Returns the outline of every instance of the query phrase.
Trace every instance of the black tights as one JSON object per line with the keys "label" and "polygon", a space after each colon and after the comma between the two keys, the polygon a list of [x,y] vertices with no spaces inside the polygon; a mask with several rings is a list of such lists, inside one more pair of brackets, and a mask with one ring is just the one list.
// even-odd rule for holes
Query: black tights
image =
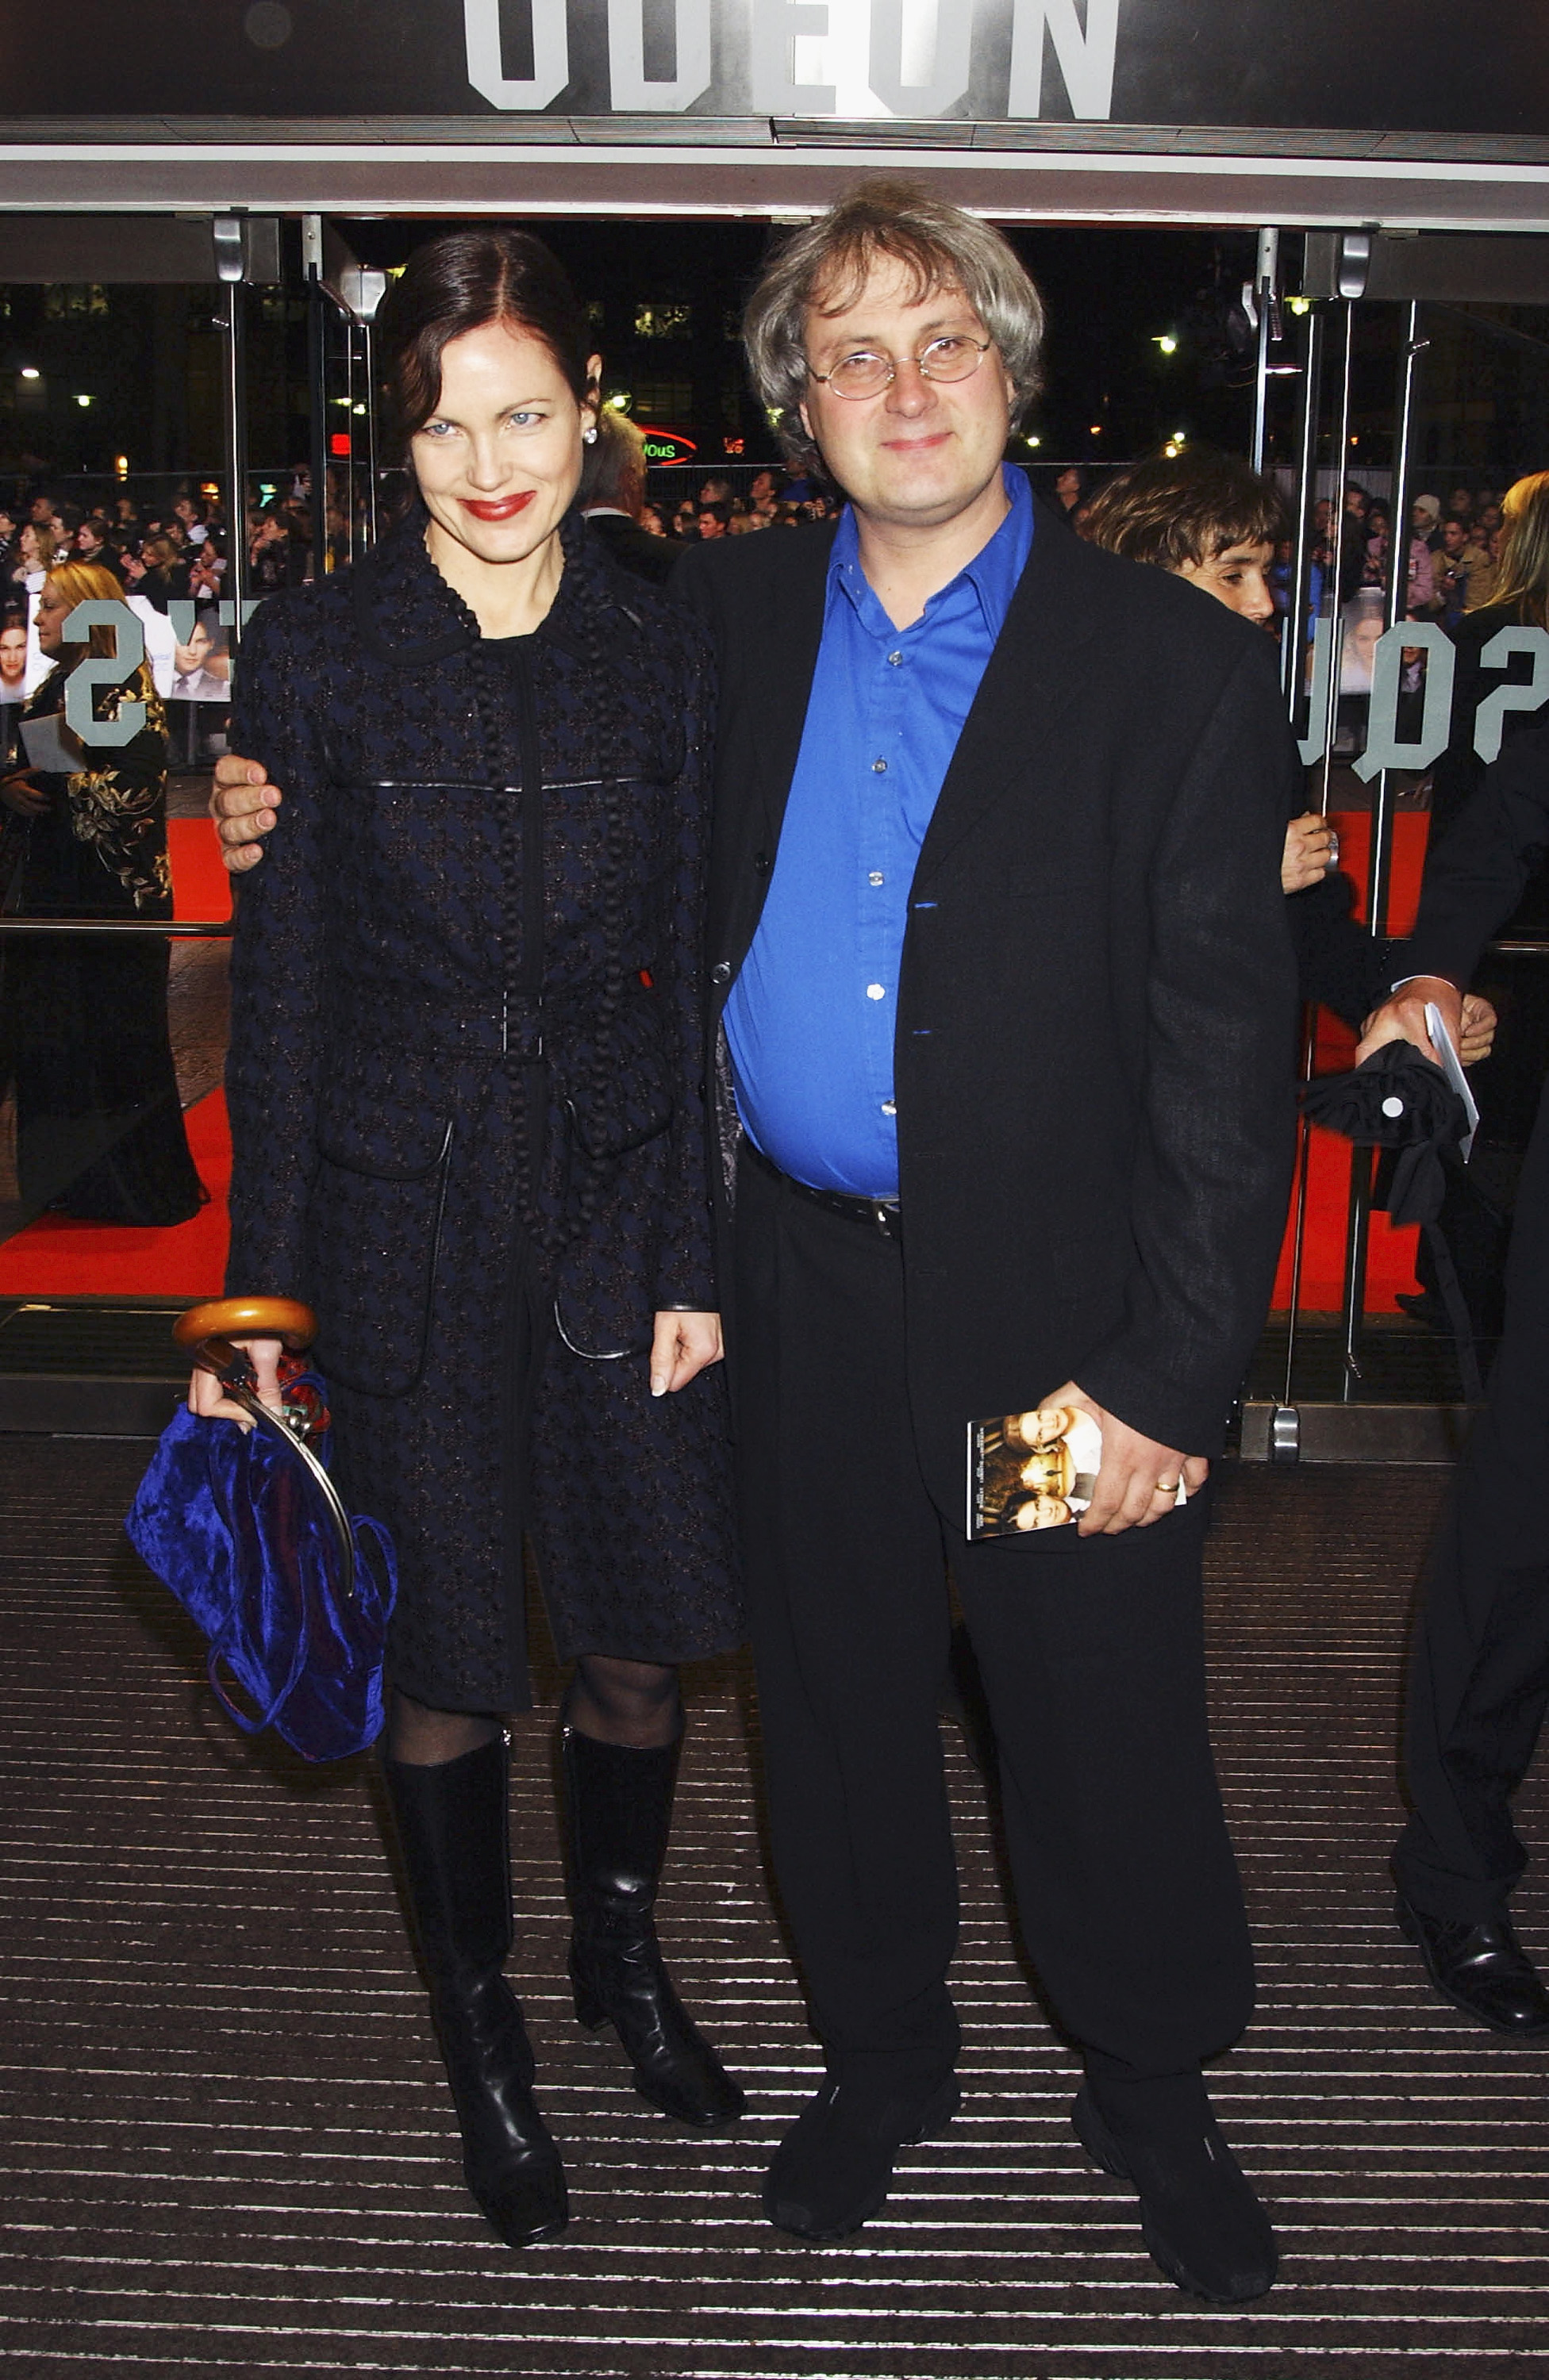
{"label": "black tights", "polygon": [[[675,1742],[682,1725],[677,1668],[598,1655],[579,1656],[564,1709],[567,1722],[588,1738],[632,1748],[657,1748]],[[438,1710],[395,1688],[391,1697],[385,1748],[389,1758],[410,1765],[433,1766],[452,1761],[489,1742],[501,1730],[502,1720],[494,1714]]]}

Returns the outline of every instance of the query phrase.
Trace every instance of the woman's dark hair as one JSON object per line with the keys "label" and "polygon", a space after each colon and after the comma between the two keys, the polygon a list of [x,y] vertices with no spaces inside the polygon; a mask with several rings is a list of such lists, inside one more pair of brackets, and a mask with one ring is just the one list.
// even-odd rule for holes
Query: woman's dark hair
{"label": "woman's dark hair", "polygon": [[502,321],[543,341],[579,405],[592,391],[587,366],[592,349],[588,320],[560,263],[542,242],[522,230],[504,229],[444,234],[414,250],[377,316],[385,370],[387,460],[406,464],[409,441],[433,415],[440,399],[442,355],[448,343],[464,334]]}

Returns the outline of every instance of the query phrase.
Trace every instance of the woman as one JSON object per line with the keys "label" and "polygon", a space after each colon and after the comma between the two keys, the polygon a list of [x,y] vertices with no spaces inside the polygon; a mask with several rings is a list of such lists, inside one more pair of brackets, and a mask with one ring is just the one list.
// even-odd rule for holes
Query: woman
{"label": "woman", "polygon": [[[678,2006],[651,1925],[682,1726],[676,1664],[738,1641],[718,1334],[711,1287],[697,960],[710,687],[700,632],[641,581],[621,577],[570,509],[597,413],[599,360],[555,260],[519,231],[449,235],[418,249],[380,317],[392,413],[419,491],[409,515],[363,564],[265,603],[242,650],[233,747],[262,759],[287,795],[271,857],[243,893],[228,1080],[236,1151],[230,1289],[299,1294],[316,1306],[347,1498],[387,1523],[400,1560],[384,1770],[474,2197],[510,2245],[553,2236],[567,2220],[564,2174],[531,2094],[532,2056],[501,1965],[510,1944],[504,1713],[531,1706],[522,1646],[522,1534],[534,1543],[557,1649],[577,1664],[563,1726],[577,2016],[590,2027],[613,2020],[646,2097],[683,2122],[713,2129],[740,2113],[744,2098]],[[595,1497],[597,1449],[634,1479],[628,1497]],[[260,1379],[275,1394],[274,1342],[258,1343]],[[195,1403],[217,1411],[214,1385],[199,1377]]]}
{"label": "woman", "polygon": [[[3,1012],[6,1052],[16,1087],[18,1172],[23,1202],[84,1219],[144,1226],[178,1224],[195,1214],[204,1196],[188,1148],[168,1033],[166,941],[160,936],[6,937]],[[173,913],[165,825],[166,734],[162,706],[143,663],[118,685],[91,689],[91,712],[103,724],[121,722],[129,704],[141,706],[137,731],[123,744],[82,745],[62,722],[70,678],[90,655],[113,654],[115,628],[94,626],[86,644],[67,644],[64,625],[79,603],[122,600],[116,578],[100,566],[65,563],[50,572],[36,600],[34,627],[44,660],[55,664],[20,711],[19,747],[29,722],[60,717],[62,744],[79,753],[79,767],[66,771],[18,770],[0,782],[0,798],[23,829],[23,848],[6,900],[12,913],[35,917],[166,920]]]}

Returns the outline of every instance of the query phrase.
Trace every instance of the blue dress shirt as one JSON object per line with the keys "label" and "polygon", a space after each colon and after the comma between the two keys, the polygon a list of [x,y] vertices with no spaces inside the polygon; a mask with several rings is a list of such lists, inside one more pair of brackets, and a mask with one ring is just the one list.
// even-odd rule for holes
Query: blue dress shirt
{"label": "blue dress shirt", "polygon": [[1010,511],[990,541],[906,630],[895,627],[861,571],[854,513],[847,506],[832,548],[822,641],[772,879],[755,937],[726,1002],[725,1022],[740,1118],[755,1143],[780,1169],[811,1184],[878,1199],[897,1196],[898,1171],[894,1080],[894,1041],[900,966],[913,870],[950,762],[1031,549],[1034,517],[1023,472],[1004,468]]}

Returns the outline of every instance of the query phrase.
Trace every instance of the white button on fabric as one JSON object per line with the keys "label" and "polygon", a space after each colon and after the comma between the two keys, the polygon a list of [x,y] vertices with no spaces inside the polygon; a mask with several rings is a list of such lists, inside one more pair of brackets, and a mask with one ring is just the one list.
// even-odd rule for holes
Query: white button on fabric
{"label": "white button on fabric", "polygon": [[1382,1113],[1388,1118],[1397,1118],[1405,1112],[1405,1101],[1397,1096],[1390,1096],[1382,1101]]}
{"label": "white button on fabric", "polygon": [[881,773],[886,771],[888,764],[884,759],[879,758],[872,762],[873,772]]}
{"label": "white button on fabric", "polygon": [[895,1116],[896,1111],[895,1101],[890,1099],[882,1102],[882,1112],[888,1116]]}
{"label": "white button on fabric", "polygon": [[880,984],[872,983],[867,987],[867,997],[873,1001],[880,1001],[885,997],[884,987]]}
{"label": "white button on fabric", "polygon": [[872,886],[882,886],[884,881],[884,874],[879,870],[873,870],[870,872],[868,880]]}

